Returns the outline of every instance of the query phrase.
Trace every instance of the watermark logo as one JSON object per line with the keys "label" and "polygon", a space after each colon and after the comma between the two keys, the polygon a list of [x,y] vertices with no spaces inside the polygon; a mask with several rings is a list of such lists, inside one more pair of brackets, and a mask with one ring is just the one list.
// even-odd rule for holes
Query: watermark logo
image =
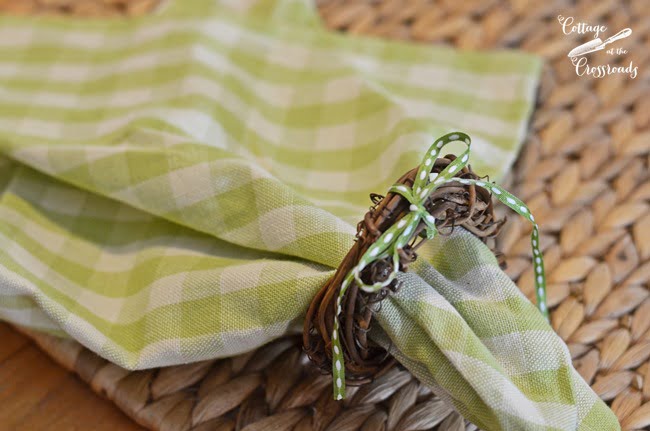
{"label": "watermark logo", "polygon": [[632,34],[632,30],[628,28],[623,29],[612,36],[602,40],[599,36],[607,31],[607,27],[600,25],[592,25],[582,22],[576,23],[573,17],[566,17],[559,15],[558,20],[562,28],[563,33],[567,35],[574,33],[581,34],[593,34],[593,39],[572,49],[568,54],[575,69],[578,76],[588,75],[597,78],[602,78],[608,75],[615,74],[628,74],[632,79],[636,78],[638,71],[638,67],[634,65],[632,60],[627,66],[619,66],[607,64],[597,65],[592,65],[589,63],[588,54],[598,51],[604,50],[609,55],[623,55],[629,52],[622,47],[614,47],[612,44],[617,41],[628,37]]}

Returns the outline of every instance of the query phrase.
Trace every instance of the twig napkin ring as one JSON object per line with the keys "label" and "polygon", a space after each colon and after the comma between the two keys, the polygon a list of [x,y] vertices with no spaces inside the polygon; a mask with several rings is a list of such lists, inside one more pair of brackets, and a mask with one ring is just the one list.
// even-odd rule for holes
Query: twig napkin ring
{"label": "twig napkin ring", "polygon": [[[324,369],[331,367],[334,383],[334,398],[339,400],[344,397],[346,384],[362,384],[383,373],[395,364],[384,350],[368,341],[367,336],[372,318],[386,296],[400,287],[396,278],[398,271],[406,271],[408,264],[416,259],[416,250],[426,241],[441,233],[448,233],[456,226],[462,226],[485,242],[497,234],[503,222],[495,220],[491,196],[495,197],[533,224],[531,239],[535,272],[535,288],[538,308],[547,320],[545,272],[542,255],[539,249],[539,231],[533,215],[523,202],[499,186],[480,179],[468,166],[471,138],[462,132],[452,132],[436,140],[425,155],[419,167],[408,172],[390,188],[386,197],[371,195],[374,205],[358,226],[357,241],[332,277],[319,292],[311,303],[306,319],[303,335],[304,348],[312,361]],[[450,155],[438,159],[442,147],[457,141],[464,142],[468,148],[458,156]]]}

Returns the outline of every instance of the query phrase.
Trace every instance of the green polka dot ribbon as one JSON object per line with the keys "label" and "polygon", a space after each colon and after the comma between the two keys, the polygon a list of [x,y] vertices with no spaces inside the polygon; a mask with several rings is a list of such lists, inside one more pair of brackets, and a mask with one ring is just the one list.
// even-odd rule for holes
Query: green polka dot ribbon
{"label": "green polka dot ribbon", "polygon": [[[336,304],[336,310],[331,341],[333,353],[332,360],[334,387],[334,398],[338,400],[345,398],[345,377],[344,356],[342,351],[339,333],[339,318],[342,300],[349,286],[355,281],[361,289],[367,292],[375,292],[391,283],[395,278],[399,270],[399,251],[413,240],[416,229],[422,220],[425,224],[425,233],[428,240],[438,235],[434,217],[425,209],[424,204],[431,193],[443,184],[453,182],[464,184],[474,184],[490,191],[497,199],[534,224],[531,236],[535,274],[535,286],[537,305],[541,312],[548,321],[548,312],[546,304],[546,285],[543,258],[539,248],[539,230],[534,218],[527,206],[520,200],[499,186],[485,181],[459,178],[454,178],[455,174],[466,166],[469,158],[471,142],[470,136],[460,132],[452,132],[437,139],[429,149],[420,165],[412,188],[402,184],[393,185],[388,191],[399,194],[410,202],[410,212],[383,233],[363,255],[356,266],[347,274],[341,285]],[[390,274],[384,281],[366,285],[361,278],[362,271],[371,263],[386,258],[392,259],[393,266]],[[442,148],[452,142],[461,141],[467,145],[466,150],[438,174],[430,172]]]}

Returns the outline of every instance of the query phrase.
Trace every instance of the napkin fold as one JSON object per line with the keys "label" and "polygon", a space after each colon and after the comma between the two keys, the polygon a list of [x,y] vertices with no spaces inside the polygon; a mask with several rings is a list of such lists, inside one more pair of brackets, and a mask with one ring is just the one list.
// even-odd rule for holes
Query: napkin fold
{"label": "napkin fold", "polygon": [[[319,27],[313,7],[295,1],[247,3],[243,14],[216,2],[194,0],[172,3],[153,16],[127,20],[85,21],[55,18],[0,18],[0,319],[75,339],[112,362],[129,369],[164,366],[241,353],[299,329],[308,303],[353,243],[356,224],[368,207],[368,192],[384,192],[401,174],[416,165],[432,138],[457,128],[473,135],[473,170],[499,178],[514,160],[531,110],[540,67],[538,58],[515,52],[478,53],[338,35]],[[423,381],[438,388],[461,413],[484,429],[618,429],[614,416],[573,370],[564,345],[494,263],[482,243],[461,233],[452,238],[435,240],[399,294],[392,296],[380,313],[375,338],[385,343],[390,337],[396,357]]]}
{"label": "napkin fold", "polygon": [[500,268],[492,252],[472,234],[460,230],[449,237],[437,237],[420,257],[414,271],[399,275],[405,288],[385,299],[377,318],[380,323],[372,335],[418,378],[483,430],[620,430],[617,419],[572,366],[570,354],[565,344],[546,322],[544,318]]}

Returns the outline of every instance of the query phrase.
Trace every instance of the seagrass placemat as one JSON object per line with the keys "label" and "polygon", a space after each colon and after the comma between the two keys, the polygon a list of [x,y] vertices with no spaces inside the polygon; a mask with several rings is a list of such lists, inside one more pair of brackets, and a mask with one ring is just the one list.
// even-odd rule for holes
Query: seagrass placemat
{"label": "seagrass placemat", "polygon": [[[318,4],[327,27],[351,33],[447,44],[464,49],[518,48],[544,56],[546,62],[536,109],[527,136],[526,145],[510,178],[510,188],[527,202],[539,221],[548,275],[552,326],[568,344],[577,369],[614,411],[625,430],[650,429],[650,357],[650,204],[650,181],[648,171],[650,143],[650,10],[646,0],[614,1],[451,0],[431,1],[323,1]],[[330,379],[315,372],[300,351],[298,339],[286,338],[239,357],[131,373],[103,360],[75,342],[29,332],[30,336],[48,353],[139,422],[154,429],[247,430],[466,430],[476,429],[424,388],[406,371],[396,369],[358,390],[341,405],[331,399]],[[608,27],[608,36],[619,29],[630,28],[634,31],[625,43],[626,53],[611,55],[604,51],[592,55],[592,64],[635,65],[638,73],[615,73],[599,78],[573,66],[566,53],[593,35],[563,32],[557,15]],[[12,13],[62,13],[89,16],[120,16],[146,13],[157,6],[157,0],[0,0],[0,10]],[[526,224],[513,216],[498,241],[507,258],[507,272],[530,298],[534,295]]]}

